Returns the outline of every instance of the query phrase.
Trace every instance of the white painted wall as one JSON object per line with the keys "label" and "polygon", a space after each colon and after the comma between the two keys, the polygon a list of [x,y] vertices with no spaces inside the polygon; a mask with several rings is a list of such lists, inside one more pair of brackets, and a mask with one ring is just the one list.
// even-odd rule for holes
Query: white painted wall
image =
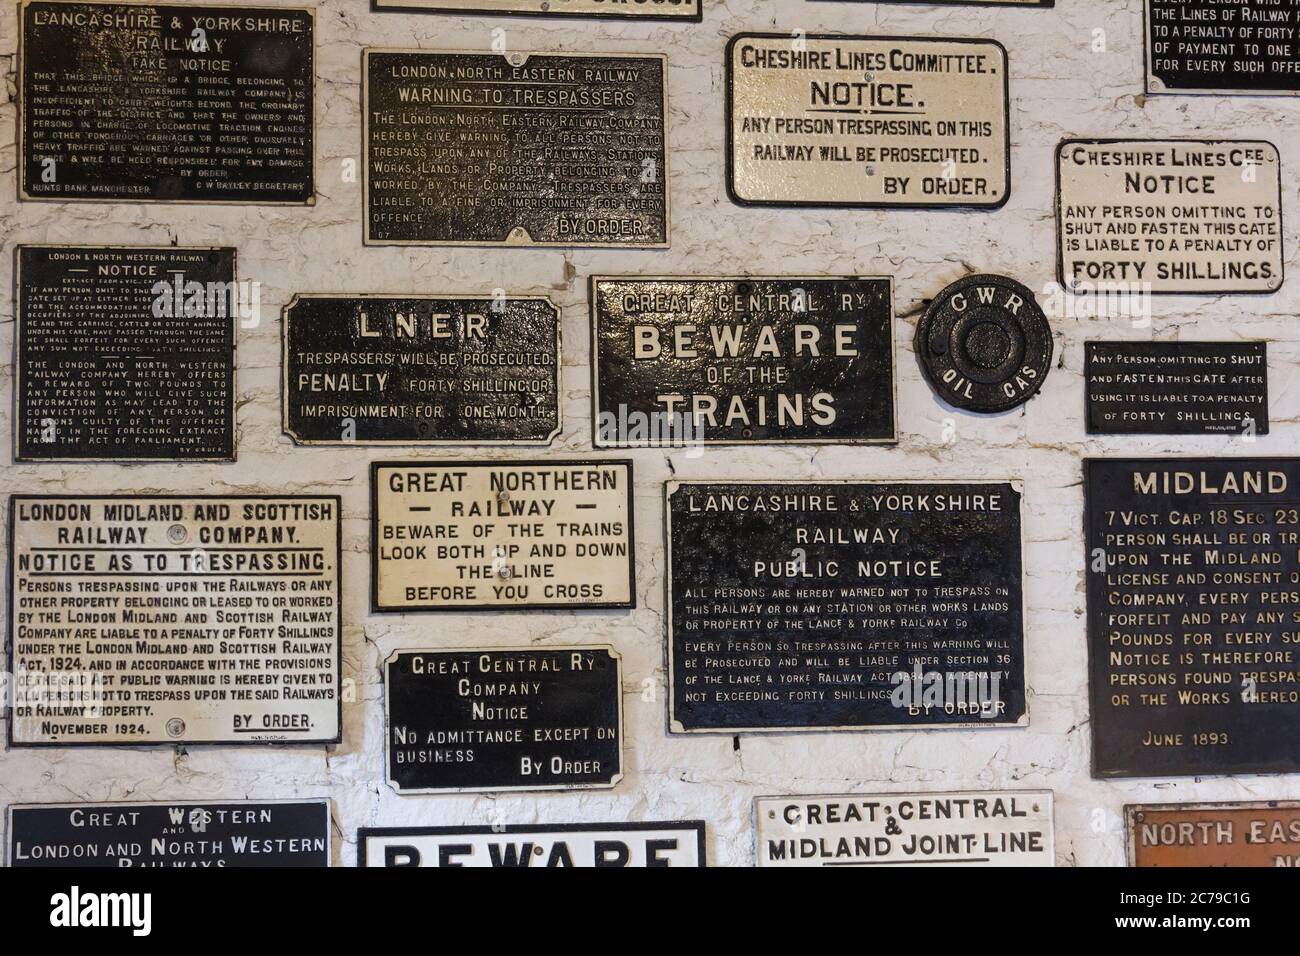
{"label": "white painted wall", "polygon": [[[1118,321],[1055,321],[1059,362],[1040,397],[1014,413],[987,419],[954,413],[935,401],[911,354],[912,320],[923,300],[969,270],[1004,272],[1039,290],[1054,277],[1053,156],[1058,140],[1071,135],[1267,138],[1282,149],[1285,219],[1299,224],[1300,99],[1142,97],[1142,0],[1059,0],[1055,10],[764,0],[707,0],[703,24],[490,19],[370,12],[366,0],[321,0],[317,5],[318,204],[301,208],[15,203],[15,7],[0,3],[0,237],[0,355],[4,355],[0,448],[10,448],[13,243],[235,245],[241,278],[261,281],[265,321],[239,339],[239,462],[225,465],[6,465],[3,492],[340,493],[344,498],[345,676],[357,682],[358,701],[345,707],[344,744],[333,748],[53,749],[0,752],[0,802],[326,797],[333,800],[339,863],[352,864],[360,826],[642,820],[704,818],[713,864],[751,863],[751,798],[758,794],[1022,787],[1055,790],[1059,864],[1119,865],[1124,857],[1119,812],[1125,802],[1295,798],[1295,776],[1107,782],[1090,780],[1079,459],[1090,454],[1293,454],[1300,406],[1296,372],[1300,269],[1288,242],[1289,283],[1274,297],[1158,298],[1152,330],[1134,330]],[[897,447],[721,448],[697,458],[635,450],[639,609],[630,612],[368,616],[368,461],[394,455],[385,449],[295,448],[280,432],[278,309],[294,292],[480,292],[500,286],[518,294],[549,294],[564,310],[563,432],[551,455],[590,456],[587,275],[641,272],[891,274],[896,278],[901,443]],[[674,473],[697,478],[1024,478],[1029,728],[1013,731],[828,734],[743,737],[668,738],[664,733],[662,482]],[[485,50],[500,28],[513,49],[666,52],[670,57],[672,249],[659,252],[361,247],[361,186],[340,180],[341,160],[360,157],[359,56],[364,45]],[[741,209],[724,196],[722,46],[736,31],[795,30],[997,38],[1010,52],[1013,196],[994,213]],[[569,643],[613,642],[625,657],[627,776],[616,790],[569,794],[397,797],[382,781],[383,721],[379,664],[395,647]],[[1230,438],[1085,439],[1083,426],[1082,343],[1087,338],[1145,338],[1268,339],[1273,432],[1249,445]],[[641,700],[646,677],[661,682],[655,702]],[[470,449],[464,458],[511,457],[509,452]],[[956,442],[942,444],[946,417],[956,420]],[[1097,29],[1105,31],[1106,52],[1091,51]]]}

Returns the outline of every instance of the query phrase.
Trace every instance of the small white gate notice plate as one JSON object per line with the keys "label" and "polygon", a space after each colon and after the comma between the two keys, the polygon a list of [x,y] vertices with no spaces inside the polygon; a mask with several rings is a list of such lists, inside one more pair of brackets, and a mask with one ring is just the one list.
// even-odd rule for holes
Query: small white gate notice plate
{"label": "small white gate notice plate", "polygon": [[1010,192],[1007,57],[1005,47],[993,40],[748,33],[734,37],[727,47],[727,94],[728,192],[740,204],[804,206],[1000,207]]}
{"label": "small white gate notice plate", "polygon": [[981,791],[965,792],[759,797],[754,801],[756,865],[770,867],[852,867],[885,865],[1034,866],[1054,866],[1053,807],[1051,791]]}
{"label": "small white gate notice plate", "polygon": [[15,682],[10,744],[36,746],[234,743],[326,743],[340,740],[341,593],[338,496],[14,496],[10,506],[10,667]]}
{"label": "small white gate notice plate", "polygon": [[1066,289],[1185,294],[1272,293],[1283,283],[1282,223],[1279,152],[1270,142],[1258,141],[1136,140],[1066,140],[1058,147],[1058,273]]}
{"label": "small white gate notice plate", "polygon": [[465,462],[377,462],[372,465],[372,608],[376,611],[592,608],[629,608],[634,606],[631,462],[624,460],[469,463]]}

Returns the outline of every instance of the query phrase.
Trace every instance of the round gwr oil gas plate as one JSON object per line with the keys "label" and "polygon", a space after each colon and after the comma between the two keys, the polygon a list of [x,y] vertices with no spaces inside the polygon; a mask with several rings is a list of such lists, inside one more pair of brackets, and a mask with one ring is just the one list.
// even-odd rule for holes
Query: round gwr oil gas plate
{"label": "round gwr oil gas plate", "polygon": [[1024,403],[1038,391],[1049,370],[1053,352],[1051,326],[1030,289],[1008,277],[976,273],[947,286],[933,301],[919,322],[913,346],[921,365],[934,390],[949,404],[972,412],[993,413],[1005,411]]}

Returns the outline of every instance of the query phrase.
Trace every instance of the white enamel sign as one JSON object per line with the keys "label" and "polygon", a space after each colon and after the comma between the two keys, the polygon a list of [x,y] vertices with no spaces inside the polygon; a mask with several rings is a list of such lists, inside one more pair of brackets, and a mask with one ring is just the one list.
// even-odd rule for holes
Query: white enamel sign
{"label": "white enamel sign", "polygon": [[817,796],[759,797],[754,802],[756,861],[757,866],[812,867],[920,866],[933,865],[978,866],[1054,866],[1052,795],[1051,791],[982,791],[978,792],[914,793]]}
{"label": "white enamel sign", "polygon": [[1135,293],[1271,293],[1282,287],[1284,266],[1279,153],[1271,143],[1260,141],[1137,140],[1067,140],[1058,149],[1058,230],[1060,279],[1066,289],[1120,291]]}
{"label": "white enamel sign", "polygon": [[449,610],[484,608],[537,609],[575,607],[621,608],[634,606],[630,461],[594,460],[478,463],[462,462],[379,462],[372,465],[372,607],[378,611]]}
{"label": "white enamel sign", "polygon": [[741,204],[806,206],[997,207],[1005,203],[1010,192],[1007,51],[992,40],[771,34],[741,34],[727,47],[729,192]]}
{"label": "white enamel sign", "polygon": [[338,496],[227,497],[207,496],[13,496],[10,513],[11,667],[14,683],[14,712],[9,731],[13,745],[260,743],[336,742],[340,736],[341,589]]}

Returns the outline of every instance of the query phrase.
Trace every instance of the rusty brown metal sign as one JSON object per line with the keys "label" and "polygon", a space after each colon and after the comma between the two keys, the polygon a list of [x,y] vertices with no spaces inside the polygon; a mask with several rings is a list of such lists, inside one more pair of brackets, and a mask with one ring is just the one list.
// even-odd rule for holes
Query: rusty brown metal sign
{"label": "rusty brown metal sign", "polygon": [[1135,805],[1125,806],[1129,866],[1137,867],[1195,867],[1218,866],[1247,867],[1300,866],[1300,801],[1272,801],[1266,802]]}

